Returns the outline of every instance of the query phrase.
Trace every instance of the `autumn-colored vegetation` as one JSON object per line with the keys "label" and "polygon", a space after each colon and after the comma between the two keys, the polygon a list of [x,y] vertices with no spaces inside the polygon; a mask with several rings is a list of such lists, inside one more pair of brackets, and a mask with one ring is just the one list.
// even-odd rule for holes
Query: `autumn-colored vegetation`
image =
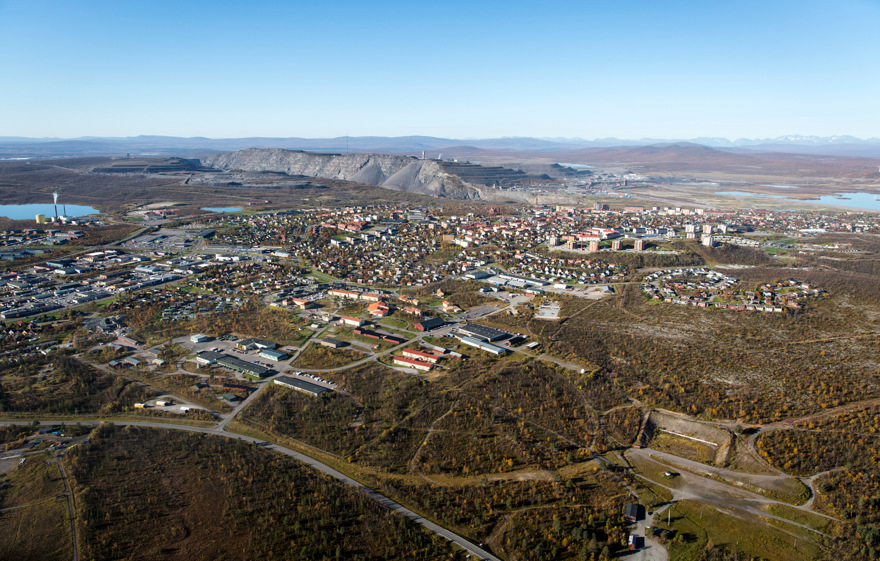
{"label": "autumn-colored vegetation", "polygon": [[843,520],[844,524],[836,524],[831,527],[831,536],[823,542],[828,549],[826,559],[851,559],[857,561],[866,561],[880,558],[880,472],[876,469],[862,469],[854,468],[832,472],[817,479],[815,484],[816,492],[815,505],[819,510]]}
{"label": "autumn-colored vegetation", "polygon": [[143,386],[96,369],[71,357],[62,356],[50,361],[44,357],[22,360],[18,364],[5,366],[0,377],[0,414],[25,414],[33,416],[41,415],[116,414],[130,409],[135,402],[141,402],[159,394]]}
{"label": "autumn-colored vegetation", "polygon": [[0,475],[0,559],[37,559],[49,561],[72,559],[72,544],[67,501],[56,500],[65,489],[57,463],[50,463],[48,453],[30,455],[14,469]]}
{"label": "autumn-colored vegetation", "polygon": [[799,416],[880,394],[880,337],[875,332],[871,312],[848,303],[844,296],[834,295],[815,302],[798,314],[742,313],[682,306],[661,306],[645,300],[634,285],[628,285],[620,294],[597,303],[582,302],[581,308],[559,322],[536,321],[526,314],[519,316],[495,315],[485,319],[483,323],[528,334],[560,358],[578,363],[599,365],[603,379],[641,401],[707,418],[764,422]]}
{"label": "autumn-colored vegetation", "polygon": [[444,540],[430,534],[399,515],[393,514],[369,497],[294,460],[238,440],[170,431],[103,426],[94,432],[90,443],[73,449],[66,460],[75,483],[82,557],[95,560],[137,557],[143,559],[275,559],[356,560],[464,558]]}
{"label": "autumn-colored vegetation", "polygon": [[[417,297],[421,300],[430,301],[440,298],[449,302],[463,309],[467,309],[481,305],[500,303],[497,298],[477,292],[486,284],[475,281],[450,279],[416,288],[408,289],[404,291],[407,295]],[[438,296],[437,290],[441,290],[444,296]]]}
{"label": "autumn-colored vegetation", "polygon": [[880,466],[880,436],[863,435],[833,431],[776,430],[759,436],[756,445],[760,453],[771,463],[783,470],[794,475],[807,476],[841,467],[877,470]]}
{"label": "autumn-colored vegetation", "polygon": [[441,486],[423,482],[408,483],[391,479],[383,485],[383,491],[403,498],[443,524],[456,528],[474,539],[486,540],[491,533],[494,537],[489,545],[513,559],[529,560],[606,559],[620,551],[626,534],[621,514],[627,495],[621,492],[620,481],[608,472],[598,471],[589,476],[568,480],[534,481],[501,481],[455,486]]}
{"label": "autumn-colored vegetation", "polygon": [[307,347],[300,353],[292,363],[293,366],[306,369],[329,369],[347,365],[353,362],[364,359],[367,355],[348,349],[333,349],[313,344]]}

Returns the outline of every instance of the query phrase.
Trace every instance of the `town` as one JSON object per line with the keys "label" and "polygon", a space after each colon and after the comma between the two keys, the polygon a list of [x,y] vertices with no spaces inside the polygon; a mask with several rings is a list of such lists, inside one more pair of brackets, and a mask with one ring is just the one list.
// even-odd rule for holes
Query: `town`
{"label": "town", "polygon": [[[13,248],[2,257],[8,268],[0,275],[0,317],[5,321],[0,359],[10,389],[22,380],[12,372],[31,371],[39,391],[61,392],[66,382],[89,371],[91,392],[119,392],[102,411],[117,418],[198,427],[299,453],[318,454],[337,469],[376,470],[370,482],[403,501],[420,501],[418,490],[388,490],[388,474],[400,472],[457,477],[528,469],[561,470],[588,462],[599,474],[564,487],[579,494],[590,485],[636,485],[635,501],[617,506],[616,522],[577,531],[587,552],[648,551],[656,543],[675,550],[688,534],[650,509],[673,511],[662,490],[701,476],[651,467],[657,454],[680,454],[673,463],[711,457],[724,477],[738,477],[718,451],[725,438],[739,438],[722,425],[706,433],[717,403],[698,398],[704,419],[667,417],[656,409],[626,402],[609,381],[629,375],[624,387],[638,387],[639,399],[674,408],[663,387],[685,383],[674,376],[644,384],[639,374],[619,369],[627,352],[650,356],[663,333],[693,324],[722,328],[776,317],[791,320],[823,314],[853,288],[803,267],[872,257],[875,250],[863,238],[880,232],[877,214],[848,212],[715,211],[685,208],[533,206],[409,206],[400,204],[238,213],[208,213],[189,218],[178,212],[158,212],[132,233],[100,244],[87,243],[98,224],[86,224],[79,230],[44,230],[43,224],[2,233]],[[470,436],[492,450],[487,456],[474,449],[461,465],[444,451],[455,442],[435,431],[450,412],[467,417],[475,397],[458,385],[486,386],[496,370],[517,379],[503,382],[502,402],[486,389],[483,415],[495,420]],[[631,317],[615,317],[621,307],[649,327],[649,345],[619,351],[606,339],[607,356],[595,355],[581,342],[604,335],[577,332],[579,322],[609,326],[616,342],[633,340]],[[606,413],[596,414],[610,429],[583,438],[577,413],[563,421],[547,414],[544,403],[574,400],[574,391]],[[400,387],[449,403],[411,430],[403,428],[420,409],[389,410]],[[752,396],[750,412],[741,401],[753,394],[734,381],[722,403],[739,404],[741,415],[760,428],[767,410]],[[498,443],[492,427],[515,420],[538,431],[517,433],[512,445]],[[420,434],[403,459],[380,451],[407,441],[407,430]],[[84,440],[80,435],[53,439],[53,453]],[[472,532],[464,550],[492,558]],[[848,393],[842,378],[826,408]],[[371,386],[386,387],[381,401],[371,397]],[[29,436],[28,443],[48,441],[45,432]],[[700,491],[702,500],[714,500],[716,489]],[[729,368],[710,376],[732,381]],[[667,323],[682,312],[687,314],[675,328]],[[365,442],[358,435],[361,430],[378,431]],[[736,500],[755,500],[756,487]],[[627,465],[618,465],[616,453],[626,453]],[[281,431],[270,427],[284,418]]]}

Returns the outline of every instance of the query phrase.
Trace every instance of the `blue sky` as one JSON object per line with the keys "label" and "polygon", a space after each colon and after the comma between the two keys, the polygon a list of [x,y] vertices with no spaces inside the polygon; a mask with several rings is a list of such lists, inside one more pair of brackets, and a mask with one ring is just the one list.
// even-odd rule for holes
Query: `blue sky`
{"label": "blue sky", "polygon": [[880,136],[880,0],[790,1],[590,1],[298,2],[224,2],[0,0],[0,136],[130,136],[142,134],[220,137],[267,136],[317,137],[415,134],[459,138],[512,136],[617,138],[770,137],[786,134]]}

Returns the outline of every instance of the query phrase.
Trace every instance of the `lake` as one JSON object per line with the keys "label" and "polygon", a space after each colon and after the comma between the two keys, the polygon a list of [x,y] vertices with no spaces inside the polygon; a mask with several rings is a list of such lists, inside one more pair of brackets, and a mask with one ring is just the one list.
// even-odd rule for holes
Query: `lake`
{"label": "lake", "polygon": [[750,192],[728,191],[719,191],[714,194],[733,196],[756,197],[788,200],[819,205],[843,207],[847,207],[855,209],[872,210],[880,210],[880,201],[877,194],[864,192],[848,193],[844,193],[836,195],[825,195],[807,200],[802,200],[780,195],[759,194]]}
{"label": "lake", "polygon": [[205,210],[213,212],[227,213],[238,212],[243,209],[240,207],[205,207],[200,210]]}
{"label": "lake", "polygon": [[[0,205],[0,215],[11,219],[22,220],[29,219],[34,221],[36,214],[43,214],[48,218],[54,217],[56,205],[50,204],[20,204],[18,205]],[[69,204],[65,205],[58,203],[57,208],[59,214],[64,214],[66,209],[66,216],[71,217],[79,217],[94,214],[99,214],[100,211],[90,206],[76,205]]]}

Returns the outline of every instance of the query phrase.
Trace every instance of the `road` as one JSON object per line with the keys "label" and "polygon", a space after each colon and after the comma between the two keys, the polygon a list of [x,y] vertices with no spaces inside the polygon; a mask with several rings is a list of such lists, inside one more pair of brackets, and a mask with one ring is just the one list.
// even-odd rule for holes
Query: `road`
{"label": "road", "polygon": [[76,522],[76,514],[74,502],[74,495],[69,485],[68,479],[64,470],[63,462],[60,458],[56,458],[56,462],[59,468],[65,489],[64,494],[66,495],[69,509],[69,518],[71,526],[72,545],[73,553],[72,557],[73,561],[79,561],[79,540]]}
{"label": "road", "polygon": [[214,428],[216,432],[221,433],[225,432],[225,427],[242,411],[261,393],[268,387],[275,383],[271,381],[274,376],[272,378],[268,379],[263,383],[245,399],[231,412],[225,415],[221,415],[222,419]]}
{"label": "road", "polygon": [[[668,557],[668,552],[659,542],[648,536],[647,531],[638,531],[638,525],[635,531],[630,532],[630,534],[645,537],[645,547],[635,552],[633,555],[627,556],[627,559],[639,561],[667,561]],[[641,527],[643,530],[654,526],[654,518],[672,505],[668,504],[647,515]]]}
{"label": "road", "polygon": [[[816,534],[826,535],[810,527],[772,514],[761,508],[774,504],[807,511],[815,515],[833,520],[833,518],[802,506],[796,506],[782,501],[778,501],[733,485],[724,483],[682,470],[676,477],[678,487],[669,487],[670,480],[658,481],[633,472],[636,476],[668,491],[673,495],[672,502],[689,499],[710,505],[721,512],[727,512],[734,509],[759,517],[781,521]],[[645,461],[656,463],[659,468],[667,469],[667,465],[656,461],[651,456],[672,458],[680,466],[686,462],[681,458],[648,448],[627,450],[627,455],[638,457]],[[716,473],[729,472],[733,475],[742,476],[741,472],[716,468]],[[698,464],[703,472],[709,473],[708,466]]]}
{"label": "road", "polygon": [[[331,467],[305,454],[271,443],[266,448],[293,458],[314,468],[325,474],[351,486],[390,509],[402,515],[432,532],[445,538],[470,553],[474,558],[495,561],[502,561],[463,537],[421,516],[413,511]],[[118,425],[186,431],[238,439],[256,444],[262,441],[253,437],[227,432],[218,426],[209,428],[149,422],[112,421]],[[96,426],[101,421],[53,420],[45,422],[49,424],[72,423],[79,422],[83,425]],[[34,421],[24,422],[3,421],[0,425],[31,425]],[[74,530],[74,541],[76,545],[77,536]],[[65,476],[65,488],[69,489]],[[78,552],[78,546],[73,549]],[[78,560],[78,554],[73,560]]]}

